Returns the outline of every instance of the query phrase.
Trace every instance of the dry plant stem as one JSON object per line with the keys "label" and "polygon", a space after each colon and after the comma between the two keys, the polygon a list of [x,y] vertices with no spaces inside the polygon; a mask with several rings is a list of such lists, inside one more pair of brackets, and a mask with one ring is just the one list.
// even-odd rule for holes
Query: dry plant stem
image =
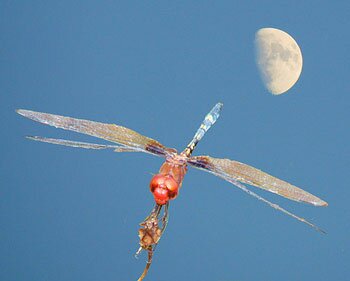
{"label": "dry plant stem", "polygon": [[139,277],[138,281],[142,281],[147,274],[152,262],[153,253],[153,249],[149,249],[151,250],[148,250],[148,260],[146,264],[145,268],[141,276]]}

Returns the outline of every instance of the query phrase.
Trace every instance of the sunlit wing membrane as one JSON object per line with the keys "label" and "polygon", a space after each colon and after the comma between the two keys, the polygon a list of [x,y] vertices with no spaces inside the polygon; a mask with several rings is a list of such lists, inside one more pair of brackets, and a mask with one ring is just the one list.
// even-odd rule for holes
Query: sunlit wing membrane
{"label": "sunlit wing membrane", "polygon": [[[125,151],[140,151],[157,155],[164,156],[168,153],[176,152],[176,150],[169,148],[167,148],[157,141],[142,135],[130,129],[114,124],[108,124],[86,120],[79,119],[51,114],[20,109],[16,112],[25,117],[44,124],[51,126],[84,134],[92,136],[116,143],[121,144]],[[66,144],[55,142],[51,142],[51,143],[60,144],[71,146],[75,145],[69,145],[66,140]],[[77,148],[79,142],[73,142],[72,140],[71,144],[75,143]],[[79,145],[83,148],[87,148],[88,145]],[[94,145],[88,148],[96,148],[98,147]],[[43,141],[44,138],[40,140],[38,141]]]}
{"label": "sunlit wing membrane", "polygon": [[137,152],[137,149],[134,149],[123,146],[113,145],[108,145],[98,144],[83,142],[74,141],[61,139],[49,138],[37,136],[27,136],[27,138],[32,140],[37,141],[48,143],[65,146],[80,148],[91,149],[99,150],[104,149],[112,149],[117,152]]}
{"label": "sunlit wing membrane", "polygon": [[207,171],[214,174],[215,175],[222,178],[231,183],[250,195],[261,201],[265,203],[271,207],[293,218],[298,220],[303,223],[314,228],[316,230],[322,233],[326,233],[325,231],[320,228],[316,225],[310,222],[303,218],[296,215],[289,211],[270,201],[255,193],[250,190],[245,186],[243,184],[232,178],[228,178],[221,174],[218,174],[209,170],[205,170]]}
{"label": "sunlit wing membrane", "polygon": [[207,156],[194,156],[189,159],[188,163],[193,167],[210,171],[228,181],[231,179],[255,186],[295,201],[308,203],[317,206],[327,206],[328,203],[317,197],[295,186],[248,165],[228,159],[220,159]]}

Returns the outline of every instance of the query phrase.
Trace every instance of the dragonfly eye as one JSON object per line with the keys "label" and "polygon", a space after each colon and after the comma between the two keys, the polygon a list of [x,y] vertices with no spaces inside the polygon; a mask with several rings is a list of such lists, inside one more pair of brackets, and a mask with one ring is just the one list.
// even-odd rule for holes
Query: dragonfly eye
{"label": "dragonfly eye", "polygon": [[154,198],[157,204],[162,205],[166,204],[169,200],[173,199],[177,196],[179,188],[177,183],[172,176],[169,175],[157,174],[152,179],[150,183],[150,189],[154,196]]}
{"label": "dragonfly eye", "polygon": [[165,180],[164,184],[169,192],[168,193],[170,199],[173,199],[178,195],[179,187],[178,183],[176,182],[172,176],[168,176]]}

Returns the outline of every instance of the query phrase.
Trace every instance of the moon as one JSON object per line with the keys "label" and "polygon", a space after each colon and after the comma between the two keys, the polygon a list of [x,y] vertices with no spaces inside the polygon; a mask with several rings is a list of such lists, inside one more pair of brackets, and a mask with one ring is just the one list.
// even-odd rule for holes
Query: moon
{"label": "moon", "polygon": [[255,36],[256,62],[263,82],[268,91],[275,95],[279,95],[284,93],[290,89],[298,80],[302,70],[303,59],[301,51],[296,41],[287,33],[281,30],[273,28],[263,28],[258,30]]}

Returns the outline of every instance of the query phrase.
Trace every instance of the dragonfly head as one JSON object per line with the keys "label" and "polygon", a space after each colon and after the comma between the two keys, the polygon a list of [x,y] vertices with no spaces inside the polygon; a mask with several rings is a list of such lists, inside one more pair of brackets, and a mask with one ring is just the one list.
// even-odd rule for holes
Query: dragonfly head
{"label": "dragonfly head", "polygon": [[166,204],[169,200],[174,199],[178,195],[179,187],[178,183],[175,180],[171,175],[158,174],[152,177],[150,184],[150,189],[153,194],[156,203],[160,205],[162,205]]}

